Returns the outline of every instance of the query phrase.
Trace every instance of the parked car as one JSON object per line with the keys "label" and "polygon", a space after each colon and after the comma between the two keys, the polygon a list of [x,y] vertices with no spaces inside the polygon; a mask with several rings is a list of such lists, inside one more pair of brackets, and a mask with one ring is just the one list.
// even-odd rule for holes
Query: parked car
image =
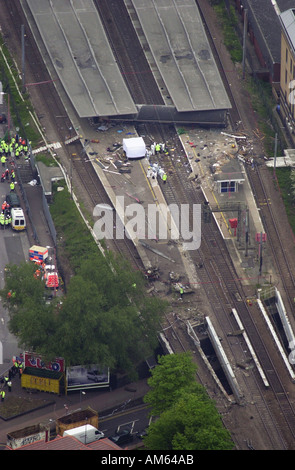
{"label": "parked car", "polygon": [[10,206],[11,207],[20,207],[20,202],[18,197],[16,193],[12,192],[11,193],[6,195],[6,201]]}
{"label": "parked car", "polygon": [[128,443],[133,441],[134,436],[131,434],[129,430],[125,429],[126,430],[119,431],[109,438],[111,441],[115,443],[119,446],[121,446]]}

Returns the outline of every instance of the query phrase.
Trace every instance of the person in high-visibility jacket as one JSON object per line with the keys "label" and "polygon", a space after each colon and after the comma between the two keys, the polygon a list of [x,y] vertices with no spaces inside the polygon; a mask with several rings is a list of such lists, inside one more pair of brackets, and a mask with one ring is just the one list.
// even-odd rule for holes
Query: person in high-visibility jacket
{"label": "person in high-visibility jacket", "polygon": [[6,163],[6,156],[4,155],[2,155],[1,158],[2,167],[4,167]]}
{"label": "person in high-visibility jacket", "polygon": [[182,299],[183,298],[184,290],[181,286],[179,292],[180,290],[180,298]]}
{"label": "person in high-visibility jacket", "polygon": [[3,229],[4,228],[5,220],[5,216],[3,212],[0,214],[0,225]]}
{"label": "person in high-visibility jacket", "polygon": [[168,174],[164,173],[162,178],[164,185],[166,183],[167,179],[167,175]]}
{"label": "person in high-visibility jacket", "polygon": [[15,185],[14,181],[11,181],[10,186],[10,191],[14,191],[15,189]]}

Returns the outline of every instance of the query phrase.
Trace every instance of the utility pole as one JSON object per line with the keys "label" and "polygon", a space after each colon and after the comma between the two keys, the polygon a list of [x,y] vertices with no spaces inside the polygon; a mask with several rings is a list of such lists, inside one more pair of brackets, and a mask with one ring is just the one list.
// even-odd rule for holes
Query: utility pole
{"label": "utility pole", "polygon": [[262,255],[263,239],[263,235],[261,231],[260,235],[259,248],[259,276],[261,276],[262,272],[262,262],[263,258]]}
{"label": "utility pole", "polygon": [[274,156],[274,171],[273,176],[275,177],[276,164],[277,154],[277,147],[278,139],[278,135],[276,132],[275,137],[275,141]]}
{"label": "utility pole", "polygon": [[245,256],[246,257],[248,256],[248,252],[249,238],[249,209],[246,209],[245,222]]}
{"label": "utility pole", "polygon": [[22,91],[24,94],[26,90],[25,81],[25,32],[24,25],[21,25],[21,41],[22,59]]}
{"label": "utility pole", "polygon": [[243,66],[243,80],[245,77],[245,71],[246,53],[246,45],[247,27],[247,14],[248,12],[246,8],[244,11],[244,21],[243,38],[243,58],[242,62]]}

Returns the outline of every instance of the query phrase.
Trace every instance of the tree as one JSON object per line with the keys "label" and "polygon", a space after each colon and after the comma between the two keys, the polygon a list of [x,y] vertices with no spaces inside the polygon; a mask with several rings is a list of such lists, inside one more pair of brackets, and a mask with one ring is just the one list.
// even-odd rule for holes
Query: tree
{"label": "tree", "polygon": [[131,371],[135,364],[134,357],[138,362],[148,355],[157,346],[157,331],[164,304],[156,298],[147,298],[144,293],[144,283],[141,273],[132,270],[124,260],[112,257],[107,261],[111,263],[113,269],[109,269],[109,263],[100,263],[99,267],[89,261],[83,262],[77,274],[70,282],[65,300],[59,316],[59,323],[58,340],[59,354],[65,357],[67,364],[84,364],[97,362],[102,366],[106,366]]}
{"label": "tree", "polygon": [[42,279],[33,277],[37,268],[33,263],[22,263],[19,265],[7,265],[5,272],[5,287],[0,291],[0,295],[3,301],[4,306],[8,309],[9,315],[9,331],[19,339],[20,346],[42,352],[48,348],[51,336],[56,331],[56,319],[53,313],[55,306],[55,302],[49,303],[46,302],[45,288]]}
{"label": "tree", "polygon": [[[33,263],[24,263],[18,266],[10,266],[7,271],[5,287],[0,293],[8,308],[10,317],[9,326],[11,332],[18,337],[20,344],[28,349],[52,359],[58,356],[64,357],[67,366],[78,365],[98,364],[102,367],[119,368],[132,374],[138,362],[148,356],[157,345],[157,334],[159,322],[165,304],[157,298],[146,297],[144,290],[144,279],[141,273],[133,270],[126,261],[110,254],[105,258],[99,256],[84,260],[69,283],[66,295],[55,298],[50,302],[46,302],[45,287],[42,280],[33,278],[36,267]],[[9,290],[15,294],[13,298],[7,299]]]}
{"label": "tree", "polygon": [[152,406],[152,414],[159,417],[150,424],[147,435],[144,439],[145,446],[150,450],[229,450],[234,447],[229,433],[224,427],[214,404],[203,387],[196,382],[196,366],[193,362],[191,353],[184,353],[160,357],[159,363],[152,372],[152,376],[148,382],[151,387],[144,400]]}
{"label": "tree", "polygon": [[[197,368],[196,364],[192,362],[192,358],[191,353],[184,353],[180,354],[177,354],[158,357],[158,364],[152,371],[152,376],[148,379],[148,383],[151,389],[144,398],[144,401],[148,403],[152,408],[152,414],[157,415],[169,409],[171,405],[175,402],[181,390],[199,387],[195,380]],[[200,394],[202,389],[200,387]]]}
{"label": "tree", "polygon": [[223,425],[214,405],[213,401],[203,395],[194,394],[183,391],[177,401],[172,405],[170,409],[162,413],[158,419],[149,426],[148,434],[144,439],[145,446],[150,450],[229,450],[233,449],[233,443],[229,433]]}

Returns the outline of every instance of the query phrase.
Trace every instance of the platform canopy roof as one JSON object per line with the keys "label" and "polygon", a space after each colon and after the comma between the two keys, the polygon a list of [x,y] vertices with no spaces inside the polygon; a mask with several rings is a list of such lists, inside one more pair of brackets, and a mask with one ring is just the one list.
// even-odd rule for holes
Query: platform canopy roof
{"label": "platform canopy roof", "polygon": [[92,0],[73,0],[69,1],[59,0],[26,0],[56,72],[77,112],[80,117],[108,116],[124,114],[136,114],[137,110],[117,64],[96,8]]}
{"label": "platform canopy roof", "polygon": [[229,109],[231,106],[218,69],[211,50],[195,0],[132,0],[133,4],[157,66],[178,112],[219,109]]}
{"label": "platform canopy roof", "polygon": [[[124,78],[115,59],[100,17],[93,0],[27,0],[30,22],[36,27],[51,61],[51,74],[56,73],[79,117],[106,117],[115,119],[127,117],[137,120],[144,109],[138,110],[138,104],[134,103]],[[153,59],[164,82],[173,103],[173,119],[182,122],[180,114],[186,115],[183,122],[191,120],[186,113],[209,112],[225,113],[231,106],[217,66],[213,56],[195,0],[132,0],[133,5],[142,30],[151,50]],[[216,114],[212,120],[223,123],[225,118]]]}

